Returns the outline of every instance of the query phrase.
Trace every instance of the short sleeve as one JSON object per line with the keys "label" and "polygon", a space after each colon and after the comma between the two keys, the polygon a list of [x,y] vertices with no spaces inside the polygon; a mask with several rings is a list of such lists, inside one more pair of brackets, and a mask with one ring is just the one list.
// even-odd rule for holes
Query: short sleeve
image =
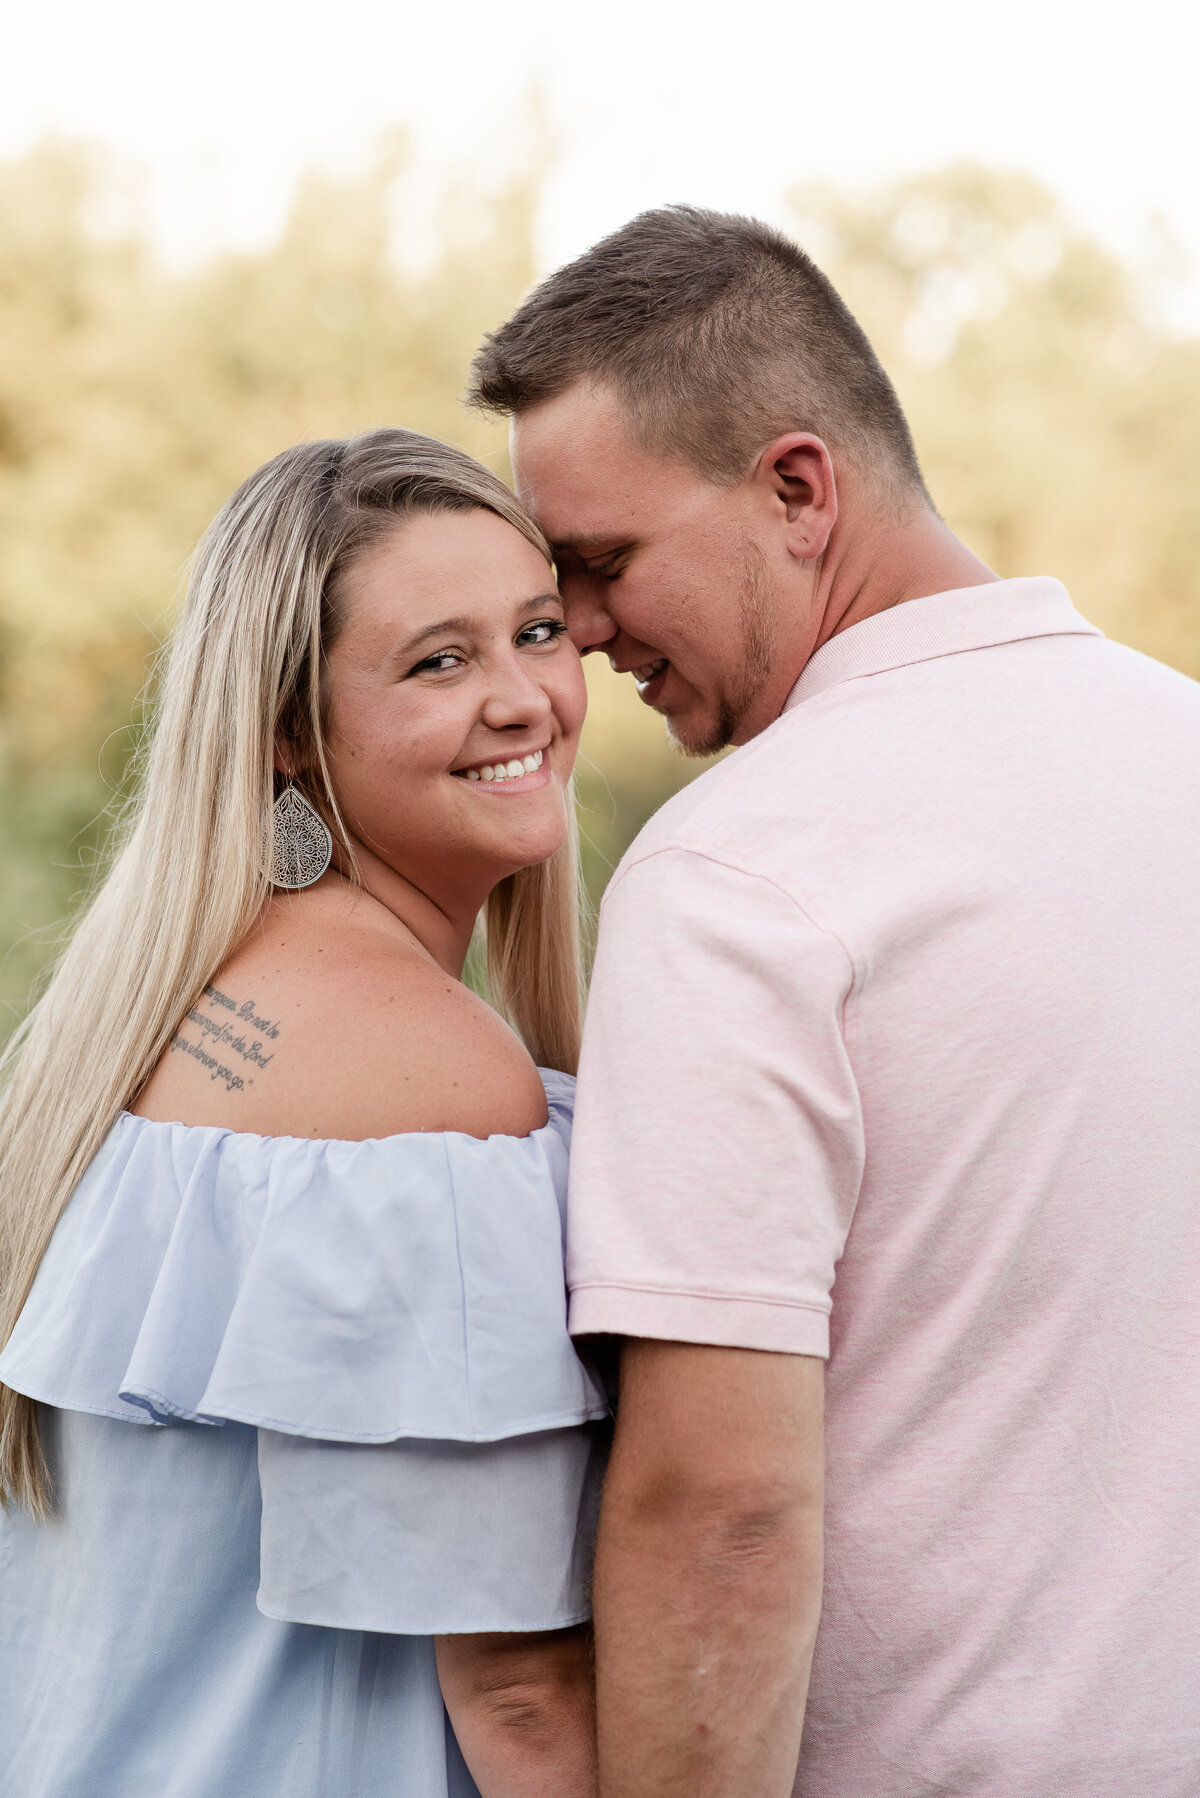
{"label": "short sleeve", "polygon": [[329,1443],[259,1430],[259,1467],[262,1498],[260,1610],[272,1618],[335,1627],[414,1635],[549,1630],[577,1623],[590,1616],[590,1573],[607,1431],[603,1424],[519,1436],[489,1444],[410,1440],[377,1446]]}
{"label": "short sleeve", "polygon": [[843,1015],[854,972],[843,944],[774,881],[690,849],[671,847],[654,852],[620,872],[605,901],[581,1059],[568,1208],[568,1276],[573,1334],[608,1333],[827,1356],[833,1274],[857,1203],[864,1158],[861,1106],[843,1035]]}

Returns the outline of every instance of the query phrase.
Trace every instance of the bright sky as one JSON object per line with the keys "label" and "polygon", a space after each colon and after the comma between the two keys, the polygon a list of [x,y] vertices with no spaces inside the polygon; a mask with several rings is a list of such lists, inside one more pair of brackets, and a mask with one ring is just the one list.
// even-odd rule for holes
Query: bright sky
{"label": "bright sky", "polygon": [[277,228],[298,169],[311,162],[352,167],[380,131],[401,122],[411,127],[432,188],[447,164],[498,169],[514,158],[539,84],[560,158],[540,226],[544,261],[559,262],[641,207],[679,198],[778,217],[788,187],[817,177],[860,186],[967,156],[1034,173],[1059,193],[1079,220],[1134,253],[1148,243],[1151,216],[1163,219],[1196,270],[1174,309],[1180,324],[1200,331],[1200,0],[1010,0],[1001,8],[970,0],[835,0],[796,8],[650,0],[285,0],[0,0],[0,156],[18,152],[48,130],[102,141],[147,171],[145,205],[171,259],[187,263],[217,244],[261,242]]}

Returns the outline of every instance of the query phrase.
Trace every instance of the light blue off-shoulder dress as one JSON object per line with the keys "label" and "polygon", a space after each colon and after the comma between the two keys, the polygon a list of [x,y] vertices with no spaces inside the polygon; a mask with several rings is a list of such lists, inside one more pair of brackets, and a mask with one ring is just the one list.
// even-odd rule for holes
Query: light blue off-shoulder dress
{"label": "light blue off-shoulder dress", "polygon": [[121,1116],[66,1210],[0,1365],[0,1380],[40,1401],[58,1505],[48,1525],[18,1514],[0,1521],[0,1791],[15,1798],[474,1798],[436,1683],[433,1634],[556,1629],[587,1617],[590,1537],[607,1399],[566,1335],[562,1241],[572,1083],[547,1073],[550,1124],[526,1138],[415,1134],[362,1142],[268,1138]]}

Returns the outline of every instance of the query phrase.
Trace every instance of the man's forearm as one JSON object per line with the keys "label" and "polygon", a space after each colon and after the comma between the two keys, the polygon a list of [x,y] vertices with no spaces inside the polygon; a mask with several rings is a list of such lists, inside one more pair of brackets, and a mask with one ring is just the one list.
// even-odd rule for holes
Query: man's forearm
{"label": "man's forearm", "polygon": [[[795,1774],[821,1590],[820,1365],[786,1357],[757,1357],[799,1376],[804,1393],[805,1475],[775,1478],[769,1469],[722,1472],[722,1442],[731,1419],[712,1416],[691,1443],[674,1440],[652,1389],[632,1390],[622,1414],[604,1502],[596,1568],[596,1625],[602,1798],[788,1798]],[[701,1357],[706,1352],[673,1345],[637,1345],[662,1365],[671,1355]]]}

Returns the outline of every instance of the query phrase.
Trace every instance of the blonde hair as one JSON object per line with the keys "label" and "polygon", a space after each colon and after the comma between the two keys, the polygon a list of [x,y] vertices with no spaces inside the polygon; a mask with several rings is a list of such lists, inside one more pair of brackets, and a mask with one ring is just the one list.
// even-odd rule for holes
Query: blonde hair
{"label": "blonde hair", "polygon": [[[407,431],[381,428],[345,442],[323,441],[290,448],[251,475],[220,512],[198,547],[181,620],[167,658],[155,730],[144,757],[139,791],[117,828],[115,861],[82,917],[47,989],[0,1060],[7,1083],[0,1121],[0,1341],[10,1336],[62,1211],[114,1122],[153,1072],[181,1018],[256,922],[270,897],[276,737],[290,738],[296,748],[297,782],[326,820],[353,875],[354,857],[332,788],[323,735],[322,659],[338,630],[338,583],[352,562],[399,521],[418,514],[487,509],[507,521],[549,559],[546,541],[498,477],[452,446]],[[574,830],[554,858],[502,880],[485,907],[488,978],[493,1000],[517,1027],[536,1060],[573,1073],[578,1055],[581,989]],[[34,1402],[0,1384],[0,1500],[46,1515],[50,1498]]]}

